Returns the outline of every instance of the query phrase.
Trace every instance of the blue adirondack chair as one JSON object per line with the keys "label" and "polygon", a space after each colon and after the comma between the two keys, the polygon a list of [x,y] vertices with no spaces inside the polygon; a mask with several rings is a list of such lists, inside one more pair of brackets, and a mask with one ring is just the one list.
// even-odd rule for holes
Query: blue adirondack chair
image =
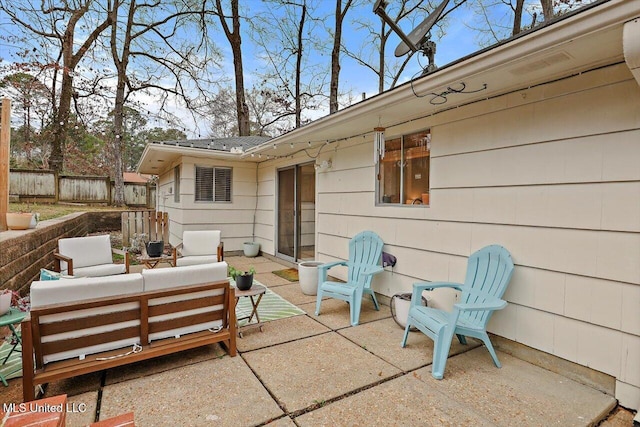
{"label": "blue adirondack chair", "polygon": [[[454,333],[462,344],[466,344],[466,336],[474,337],[483,341],[497,368],[501,366],[486,330],[486,325],[493,311],[504,308],[507,303],[501,299],[511,278],[514,266],[508,251],[500,245],[491,245],[478,250],[469,257],[464,285],[446,282],[416,283],[414,285],[402,346],[405,347],[410,328],[413,326],[434,340],[434,348],[432,370],[433,377],[442,380],[452,340]],[[422,292],[427,289],[450,287],[461,291],[460,303],[455,304],[452,312],[422,306],[421,301]]]}
{"label": "blue adirondack chair", "polygon": [[[318,286],[316,310],[315,314],[319,315],[323,296],[347,301],[350,306],[350,319],[353,326],[359,323],[362,299],[364,294],[370,295],[377,311],[380,307],[371,286],[372,276],[384,270],[380,264],[383,245],[382,239],[375,233],[371,231],[363,231],[352,238],[349,243],[349,260],[324,264],[318,267]],[[329,269],[339,265],[348,267],[348,281],[344,283],[327,280],[327,273]]]}

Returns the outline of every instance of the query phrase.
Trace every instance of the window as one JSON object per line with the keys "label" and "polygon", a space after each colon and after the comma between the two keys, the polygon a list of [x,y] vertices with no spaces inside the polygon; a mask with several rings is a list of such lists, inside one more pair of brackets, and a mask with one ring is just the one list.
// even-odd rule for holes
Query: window
{"label": "window", "polygon": [[180,166],[176,166],[174,169],[174,202],[179,203],[180,201]]}
{"label": "window", "polygon": [[231,202],[231,186],[232,168],[206,167],[196,166],[195,195],[195,201],[222,202]]}
{"label": "window", "polygon": [[385,204],[416,205],[429,205],[430,145],[431,139],[430,131],[426,130],[385,141],[385,152],[384,157],[380,159],[378,173],[378,202]]}

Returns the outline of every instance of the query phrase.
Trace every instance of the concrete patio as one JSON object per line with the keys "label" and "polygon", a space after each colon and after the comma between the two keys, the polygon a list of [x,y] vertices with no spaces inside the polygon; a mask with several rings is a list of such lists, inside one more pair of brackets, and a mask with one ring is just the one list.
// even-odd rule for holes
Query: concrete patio
{"label": "concrete patio", "polygon": [[[230,358],[219,346],[210,346],[126,367],[49,384],[45,396],[66,393],[77,412],[68,413],[67,426],[81,426],[133,410],[137,426],[332,426],[389,425],[410,426],[443,425],[486,425],[579,426],[596,425],[605,419],[603,426],[631,425],[632,415],[625,411],[606,419],[616,406],[615,398],[504,353],[499,353],[502,369],[495,368],[487,351],[477,344],[453,345],[444,380],[438,381],[431,377],[432,342],[420,333],[411,333],[406,349],[400,347],[403,331],[393,320],[388,305],[375,312],[370,301],[363,303],[361,325],[354,327],[349,326],[348,305],[341,301],[325,300],[320,317],[314,315],[315,297],[302,294],[299,285],[271,273],[287,267],[265,258],[228,257],[226,261],[237,267],[252,265],[257,269],[256,279],[287,300],[304,310],[306,314],[265,323],[263,332],[254,329],[238,339],[238,357]],[[13,379],[7,387],[0,387],[0,402],[21,402],[21,380]]]}

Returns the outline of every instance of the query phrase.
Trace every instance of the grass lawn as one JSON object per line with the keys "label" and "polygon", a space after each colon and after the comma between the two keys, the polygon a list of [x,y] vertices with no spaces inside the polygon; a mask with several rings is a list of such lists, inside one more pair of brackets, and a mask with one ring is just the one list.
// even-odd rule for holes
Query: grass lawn
{"label": "grass lawn", "polygon": [[29,212],[40,213],[40,221],[56,218],[72,213],[78,212],[95,211],[106,210],[110,211],[119,210],[127,210],[127,207],[102,206],[98,205],[66,204],[53,204],[17,203],[10,203],[8,211],[11,212]]}

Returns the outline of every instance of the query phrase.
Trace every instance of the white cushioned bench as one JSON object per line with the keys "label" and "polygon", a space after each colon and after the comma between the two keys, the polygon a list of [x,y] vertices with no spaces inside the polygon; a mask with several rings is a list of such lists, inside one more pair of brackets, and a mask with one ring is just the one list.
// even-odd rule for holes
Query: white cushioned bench
{"label": "white cushioned bench", "polygon": [[234,290],[227,278],[227,264],[223,262],[214,264],[147,270],[140,273],[111,276],[39,281],[31,284],[31,311],[22,324],[23,358],[23,396],[25,402],[35,399],[34,387],[39,384],[118,366],[217,342],[223,343],[231,357],[236,355],[236,327]]}

